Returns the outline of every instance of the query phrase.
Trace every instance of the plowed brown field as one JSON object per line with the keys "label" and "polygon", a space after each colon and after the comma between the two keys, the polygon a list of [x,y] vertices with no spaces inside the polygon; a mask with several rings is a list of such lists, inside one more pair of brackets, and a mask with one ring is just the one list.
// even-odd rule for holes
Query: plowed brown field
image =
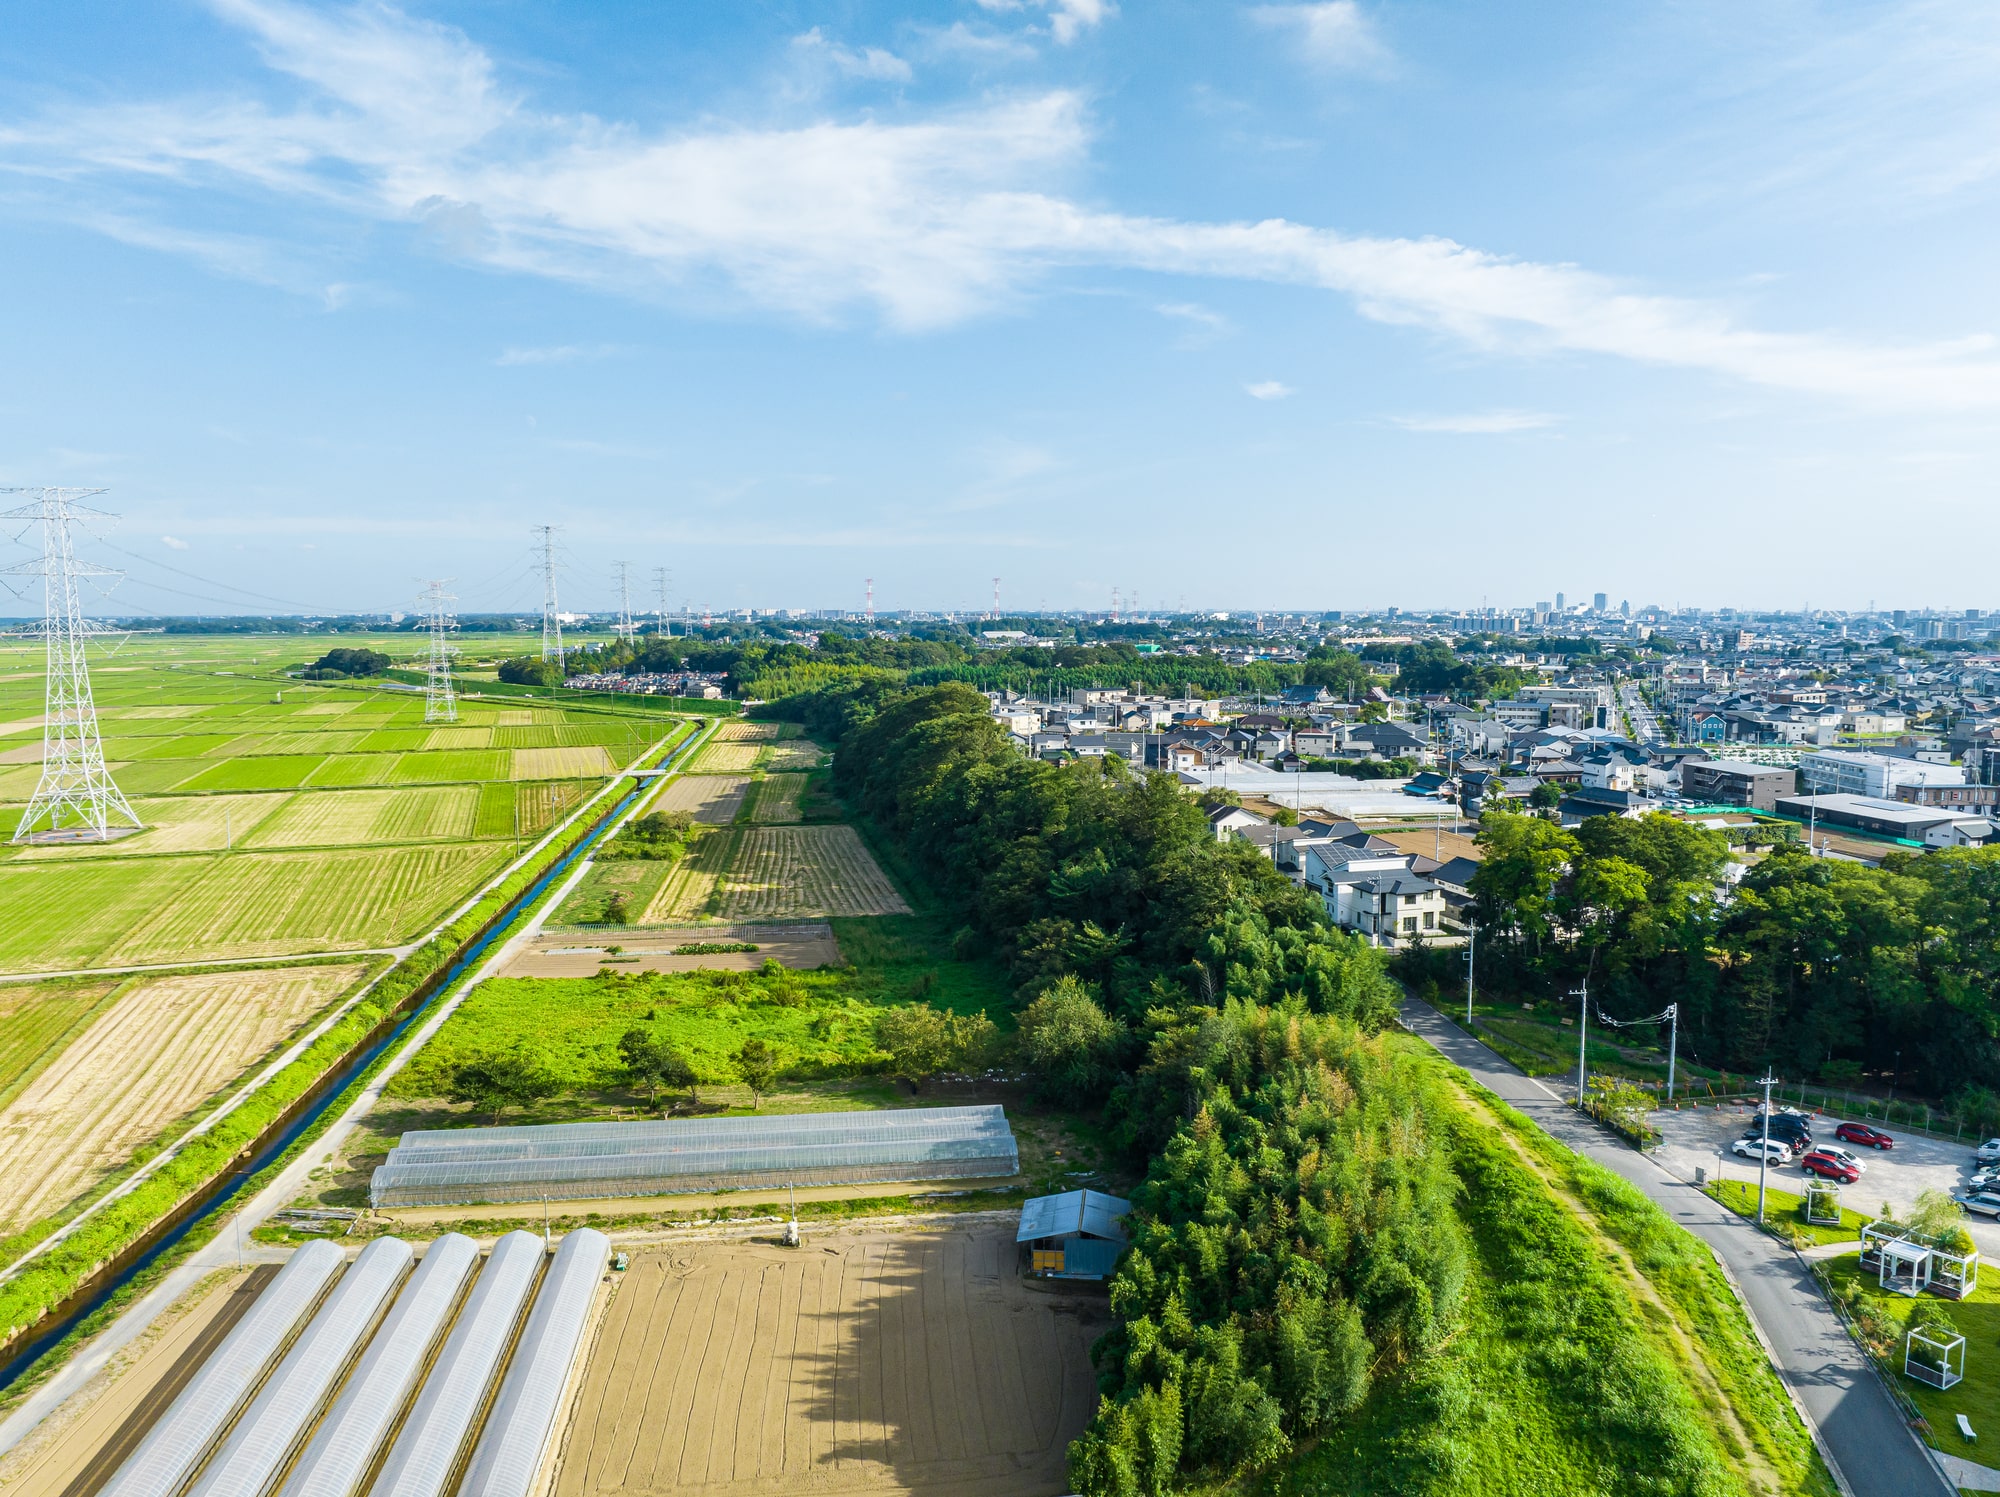
{"label": "plowed brown field", "polygon": [[617,1290],[588,1363],[554,1490],[556,1497],[663,1497],[667,1493],[738,1497],[783,1493],[926,1493],[954,1497],[1039,1497],[1067,1492],[1065,1447],[1086,1425],[1097,1399],[1086,1348],[1105,1325],[1101,1300],[1050,1294],[1017,1277],[1011,1227],[982,1227],[926,1236],[853,1235],[795,1250],[751,1244],[702,1244],[637,1255]]}
{"label": "plowed brown field", "polygon": [[725,825],[733,821],[750,782],[746,776],[695,775],[676,778],[665,787],[651,805],[650,810],[687,812],[700,822]]}
{"label": "plowed brown field", "polygon": [[63,1050],[0,1114],[0,1233],[18,1227],[60,1207],[100,1172],[121,1165],[138,1146],[209,1099],[212,1094],[274,1049],[359,977],[365,967],[349,964],[276,970],[206,973],[156,979],[136,986]]}

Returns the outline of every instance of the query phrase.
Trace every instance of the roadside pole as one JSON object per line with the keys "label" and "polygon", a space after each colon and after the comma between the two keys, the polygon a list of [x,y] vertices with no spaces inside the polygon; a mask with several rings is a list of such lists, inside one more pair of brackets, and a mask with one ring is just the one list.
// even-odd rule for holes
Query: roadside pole
{"label": "roadside pole", "polygon": [[1468,1033],[1473,1033],[1473,1014],[1477,923],[1469,921],[1469,935],[1466,959],[1467,964],[1466,1027]]}
{"label": "roadside pole", "polygon": [[1670,1039],[1669,1072],[1667,1080],[1667,1100],[1671,1103],[1673,1099],[1675,1080],[1675,1065],[1677,1050],[1677,1032],[1678,1002],[1669,1006],[1667,1013],[1670,1018]]}
{"label": "roadside pole", "polygon": [[1587,976],[1575,992],[1580,1000],[1579,1068],[1577,1086],[1577,1105],[1580,1111],[1584,1108],[1587,1071],[1587,1036],[1588,1014]]}
{"label": "roadside pole", "polygon": [[1759,1176],[1757,1221],[1761,1226],[1765,1221],[1766,1186],[1768,1171],[1768,1145],[1770,1141],[1769,1127],[1771,1104],[1771,1088],[1776,1081],[1767,1068],[1767,1075],[1758,1082],[1764,1089],[1764,1103]]}

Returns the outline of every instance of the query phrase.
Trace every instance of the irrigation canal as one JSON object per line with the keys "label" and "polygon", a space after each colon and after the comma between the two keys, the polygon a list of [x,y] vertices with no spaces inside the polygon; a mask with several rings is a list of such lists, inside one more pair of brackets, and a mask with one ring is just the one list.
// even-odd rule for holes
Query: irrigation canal
{"label": "irrigation canal", "polygon": [[[283,1156],[368,1069],[435,1005],[489,948],[512,931],[550,886],[595,845],[619,816],[656,783],[654,775],[641,779],[598,819],[587,834],[537,878],[458,954],[424,999],[401,1016],[388,1031],[320,1080],[292,1120],[263,1142],[241,1168],[214,1180],[181,1209],[159,1235],[128,1261],[117,1261],[84,1284],[0,1368],[0,1391],[4,1391],[116,1293],[174,1249],[196,1228],[227,1206],[260,1173]],[[670,770],[682,756],[706,740],[699,728],[664,758],[657,770]]]}

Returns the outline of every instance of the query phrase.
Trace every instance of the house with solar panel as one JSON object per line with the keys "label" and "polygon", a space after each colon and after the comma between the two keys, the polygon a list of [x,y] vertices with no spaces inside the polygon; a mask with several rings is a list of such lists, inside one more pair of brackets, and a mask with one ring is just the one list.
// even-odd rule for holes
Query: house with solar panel
{"label": "house with solar panel", "polygon": [[1017,1238],[1029,1276],[1098,1282],[1109,1277],[1128,1243],[1122,1219],[1132,1210],[1130,1201],[1087,1189],[1034,1198],[1024,1202]]}

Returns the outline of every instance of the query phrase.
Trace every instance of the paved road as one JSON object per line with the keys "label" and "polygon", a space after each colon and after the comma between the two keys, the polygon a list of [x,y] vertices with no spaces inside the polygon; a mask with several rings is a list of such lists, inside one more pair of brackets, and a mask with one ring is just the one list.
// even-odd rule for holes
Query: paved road
{"label": "paved road", "polygon": [[1672,1218],[1712,1246],[1736,1284],[1785,1382],[1818,1431],[1822,1448],[1852,1497],[1950,1497],[1953,1493],[1818,1290],[1800,1257],[1563,1104],[1556,1094],[1422,1003],[1406,999],[1401,1009],[1404,1024],[1557,1139],[1637,1186]]}

